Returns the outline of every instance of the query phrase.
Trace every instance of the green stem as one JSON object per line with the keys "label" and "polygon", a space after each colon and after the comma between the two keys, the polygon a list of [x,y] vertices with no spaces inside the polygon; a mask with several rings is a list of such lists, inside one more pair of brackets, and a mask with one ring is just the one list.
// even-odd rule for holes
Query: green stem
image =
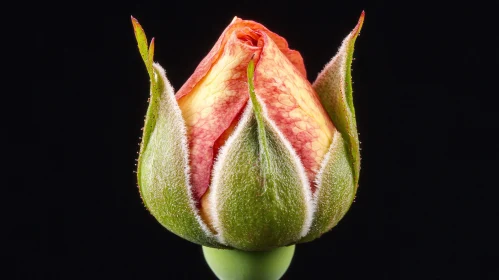
{"label": "green stem", "polygon": [[259,252],[252,252],[236,250],[221,249],[217,249],[203,246],[203,250],[204,256],[208,264],[217,277],[222,280],[276,280],[282,277],[290,265],[295,249],[295,245],[277,248],[271,251]]}

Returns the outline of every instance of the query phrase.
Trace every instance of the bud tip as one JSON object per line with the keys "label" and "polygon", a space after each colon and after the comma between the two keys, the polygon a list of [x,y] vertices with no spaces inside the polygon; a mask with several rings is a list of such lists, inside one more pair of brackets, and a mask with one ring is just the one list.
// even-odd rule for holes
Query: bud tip
{"label": "bud tip", "polygon": [[358,35],[362,27],[365,17],[365,11],[363,10],[361,14],[357,24],[353,31],[352,32],[353,35],[356,36]]}

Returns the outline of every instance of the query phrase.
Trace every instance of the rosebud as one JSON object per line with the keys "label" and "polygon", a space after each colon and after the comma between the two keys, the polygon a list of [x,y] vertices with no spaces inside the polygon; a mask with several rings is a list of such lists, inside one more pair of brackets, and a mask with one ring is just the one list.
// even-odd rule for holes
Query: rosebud
{"label": "rosebud", "polygon": [[333,228],[349,209],[356,193],[360,167],[359,145],[353,104],[350,72],[355,39],[359,34],[364,18],[363,12],[358,24],[343,42],[338,52],[319,75],[313,85],[307,81],[303,60],[299,52],[289,49],[286,40],[256,22],[234,18],[209,53],[201,62],[192,75],[176,94],[159,64],[153,62],[154,38],[149,47],[144,32],[136,20],[132,18],[139,49],[151,78],[151,93],[138,160],[138,182],[141,195],[146,207],[158,221],[170,231],[188,240],[205,246],[253,251],[264,250],[312,240]]}

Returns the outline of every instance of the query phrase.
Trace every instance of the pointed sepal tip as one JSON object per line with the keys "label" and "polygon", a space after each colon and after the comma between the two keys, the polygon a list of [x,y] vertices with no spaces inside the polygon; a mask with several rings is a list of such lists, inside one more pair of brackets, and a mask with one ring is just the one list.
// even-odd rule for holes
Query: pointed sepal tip
{"label": "pointed sepal tip", "polygon": [[140,24],[137,19],[132,16],[131,15],[131,19],[134,31],[135,36],[138,46],[140,54],[146,66],[148,73],[150,77],[151,81],[154,81],[153,76],[154,73],[153,68],[153,64],[154,42],[154,37],[151,41],[151,45],[149,47],[146,35],[144,30]]}

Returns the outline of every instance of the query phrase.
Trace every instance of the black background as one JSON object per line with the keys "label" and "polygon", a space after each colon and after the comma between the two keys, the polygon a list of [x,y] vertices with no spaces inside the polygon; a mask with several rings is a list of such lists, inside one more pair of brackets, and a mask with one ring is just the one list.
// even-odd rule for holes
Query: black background
{"label": "black background", "polygon": [[149,38],[156,37],[155,60],[164,67],[173,86],[178,90],[235,15],[257,21],[286,38],[292,48],[301,51],[311,81],[335,53],[342,40],[355,25],[362,10],[366,12],[364,27],[357,41],[353,66],[354,96],[362,149],[362,167],[359,191],[355,202],[346,216],[332,231],[311,243],[298,245],[293,262],[283,279],[485,279],[499,279],[496,224],[498,220],[495,167],[498,158],[494,96],[499,90],[491,85],[497,77],[498,50],[492,2],[443,3],[418,1],[412,4],[401,1],[370,3],[347,1],[312,2],[236,1],[228,2],[136,1],[110,4],[88,2],[30,6],[20,25],[28,28],[29,50],[21,55],[29,59],[29,102],[26,125],[18,126],[25,137],[12,137],[10,141],[21,146],[10,165],[16,167],[8,176],[9,192],[5,199],[10,210],[7,230],[12,276],[8,279],[215,279],[202,257],[201,248],[168,232],[144,208],[136,186],[135,163],[148,97],[148,77],[137,48],[130,20],[131,14],[139,20]]}

